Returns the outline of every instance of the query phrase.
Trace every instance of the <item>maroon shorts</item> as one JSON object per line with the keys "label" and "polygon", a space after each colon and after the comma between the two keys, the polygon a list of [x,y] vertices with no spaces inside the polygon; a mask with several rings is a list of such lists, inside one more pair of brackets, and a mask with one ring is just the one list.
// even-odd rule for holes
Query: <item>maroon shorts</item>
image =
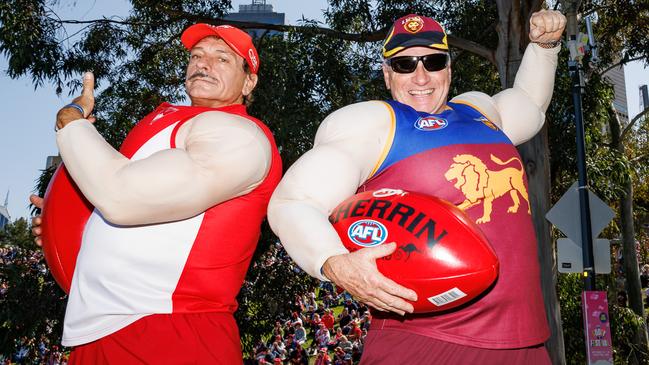
{"label": "maroon shorts", "polygon": [[75,347],[71,352],[69,365],[90,364],[95,365],[116,364],[242,364],[242,358],[238,328],[232,314],[220,313],[196,313],[194,314],[159,314],[147,316],[112,334],[93,342]]}
{"label": "maroon shorts", "polygon": [[456,365],[478,364],[483,365],[551,365],[551,361],[544,345],[519,349],[485,349],[460,345],[438,340],[428,337],[407,332],[387,329],[376,330],[372,329],[367,335],[360,364],[365,365],[435,364]]}

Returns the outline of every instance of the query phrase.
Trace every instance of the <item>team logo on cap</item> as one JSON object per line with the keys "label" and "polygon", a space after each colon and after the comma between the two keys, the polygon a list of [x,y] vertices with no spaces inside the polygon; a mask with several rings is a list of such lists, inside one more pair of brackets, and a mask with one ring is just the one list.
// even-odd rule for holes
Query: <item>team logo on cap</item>
{"label": "team logo on cap", "polygon": [[356,244],[363,247],[372,247],[377,246],[383,243],[387,240],[388,232],[386,227],[379,222],[367,219],[369,220],[360,220],[351,225],[348,230],[348,237]]}
{"label": "team logo on cap", "polygon": [[252,48],[249,48],[248,53],[248,55],[253,67],[253,69],[257,70],[258,63],[257,59]]}
{"label": "team logo on cap", "polygon": [[431,117],[420,117],[414,124],[415,128],[422,131],[432,131],[441,129],[445,128],[448,124],[447,120],[443,118]]}
{"label": "team logo on cap", "polygon": [[403,22],[405,30],[411,33],[416,33],[420,31],[424,26],[424,23],[422,18],[418,16],[413,16],[415,17],[410,17],[406,18]]}

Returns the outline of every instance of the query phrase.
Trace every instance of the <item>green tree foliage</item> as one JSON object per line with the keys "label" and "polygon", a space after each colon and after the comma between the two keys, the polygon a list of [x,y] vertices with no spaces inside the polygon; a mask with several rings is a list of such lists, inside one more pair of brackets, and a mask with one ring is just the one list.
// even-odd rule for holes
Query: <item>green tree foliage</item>
{"label": "green tree foliage", "polygon": [[[568,274],[559,276],[559,284],[557,289],[561,304],[566,353],[567,365],[580,365],[586,363],[585,342],[585,336],[583,330],[583,320],[581,294],[583,290],[583,283],[580,274]],[[614,355],[614,365],[624,365],[632,363],[645,363],[646,356],[634,343],[633,339],[645,330],[645,322],[630,309],[619,304],[616,299],[616,293],[614,292],[608,295],[609,314]],[[607,287],[611,284],[603,276],[597,279],[598,288]],[[610,281],[614,281],[615,273],[613,273]]]}
{"label": "green tree foliage", "polygon": [[[410,12],[431,16],[441,21],[451,34],[453,78],[451,96],[470,90],[479,90],[492,94],[498,91],[507,75],[500,74],[506,67],[497,64],[496,55],[503,26],[499,21],[502,9],[515,9],[525,21],[543,1],[423,0],[331,0],[324,14],[326,25],[306,20],[299,26],[266,26],[283,32],[282,36],[265,35],[255,41],[261,58],[260,80],[249,112],[267,123],[274,132],[286,167],[309,148],[318,125],[332,110],[357,101],[388,98],[380,70],[380,42],[394,19]],[[178,38],[185,27],[196,22],[223,23],[222,16],[230,9],[230,1],[178,0],[132,0],[132,11],[124,19],[108,18],[82,23],[72,20],[61,20],[51,9],[59,0],[7,0],[0,3],[0,50],[9,60],[9,77],[30,76],[36,87],[48,83],[73,94],[79,91],[80,73],[93,69],[99,86],[96,109],[98,131],[114,146],[119,145],[134,123],[163,101],[185,103],[183,84],[187,55]],[[585,11],[597,11],[602,64],[594,66],[589,75],[583,100],[587,129],[588,163],[594,190],[608,202],[619,196],[624,178],[632,171],[638,199],[645,212],[649,204],[649,192],[645,186],[646,168],[639,168],[649,155],[645,122],[628,136],[634,147],[632,156],[623,156],[605,147],[610,142],[606,128],[612,92],[610,85],[595,72],[617,61],[616,55],[622,54],[622,61],[647,56],[647,3],[639,1],[592,0],[582,3]],[[289,307],[294,293],[310,288],[315,284],[288,261],[283,261],[275,248],[276,239],[265,226],[245,284],[239,296],[240,306],[237,316],[246,350]],[[575,179],[573,110],[566,67],[567,55],[564,51],[561,56],[554,99],[547,113],[550,134],[552,197],[556,200]],[[580,313],[572,304],[580,295],[566,292],[561,297],[566,334],[568,354],[576,359],[584,352],[583,343],[572,343],[581,337]],[[59,312],[44,311],[34,319],[51,324],[62,318]],[[61,328],[52,325],[51,337],[56,343]],[[77,34],[65,33],[69,26],[82,27]],[[41,193],[48,179],[45,173],[39,184]],[[59,307],[62,303],[60,292],[52,296]],[[524,35],[519,44],[509,46],[522,48],[526,42]],[[47,276],[41,285],[54,283]],[[2,347],[9,350],[11,343],[4,341]],[[617,341],[630,342],[627,337],[619,337]],[[259,25],[243,24],[248,29]],[[558,285],[561,293],[566,283]],[[575,282],[569,288],[579,288]]]}
{"label": "green tree foliage", "polygon": [[[599,197],[608,202],[614,202],[622,193],[622,185],[630,172],[628,161],[608,147],[610,140],[608,133],[608,113],[614,98],[612,84],[600,75],[593,75],[586,83],[582,97],[583,112],[586,123],[586,153],[590,187]],[[553,200],[558,200],[571,184],[577,180],[577,169],[574,120],[574,108],[572,104],[571,83],[567,70],[567,51],[563,51],[559,63],[559,68],[555,85],[554,100],[564,102],[554,102],[550,106],[547,114],[553,117],[549,131],[551,151],[551,174],[553,190]]]}
{"label": "green tree foliage", "polygon": [[12,355],[20,345],[28,348],[27,359],[39,359],[37,348],[40,340],[53,344],[59,343],[64,311],[64,294],[54,281],[46,267],[41,250],[34,243],[26,219],[20,219],[6,226],[4,230],[0,231],[0,354]]}
{"label": "green tree foliage", "polygon": [[[633,129],[627,134],[626,153],[615,144],[616,139],[611,118],[617,118],[611,109],[614,97],[612,82],[601,74],[612,66],[636,58],[642,58],[647,62],[646,40],[637,40],[637,27],[647,22],[649,11],[646,3],[594,1],[584,2],[582,10],[586,13],[597,12],[596,21],[593,26],[599,45],[600,63],[593,63],[588,54],[583,61],[585,80],[582,97],[586,137],[586,155],[589,185],[592,190],[615,210],[621,212],[620,204],[628,193],[627,183],[630,177],[635,180],[634,186],[643,189],[639,176],[647,177],[641,164],[634,163],[634,159],[643,157],[635,151],[643,148],[642,127]],[[598,288],[608,291],[616,363],[623,364],[647,363],[649,356],[644,348],[646,341],[646,328],[642,317],[628,308],[619,307],[616,303],[617,291],[625,289],[629,294],[629,304],[633,307],[641,306],[638,275],[627,267],[624,273],[615,270],[610,281],[598,281]],[[552,195],[555,202],[577,178],[573,105],[569,102],[559,103],[551,103],[548,115],[552,124],[550,130]],[[580,301],[575,290],[580,290],[580,284],[570,289],[571,281],[562,276],[558,286],[560,297],[566,352],[569,363],[583,363],[581,356],[584,347],[583,336],[576,336],[575,329],[582,331]],[[570,93],[571,83],[567,71],[567,50],[561,54],[555,90],[554,100],[573,100]],[[613,238],[620,237],[626,223],[619,215],[600,237]],[[631,249],[626,251],[624,263],[629,262],[628,251],[632,256],[635,252],[632,236]],[[629,290],[629,278],[638,283],[637,290]],[[643,210],[640,204],[640,209],[636,209],[636,227],[641,221],[638,212]],[[572,294],[566,296],[566,290],[572,290]],[[620,14],[626,14],[627,18],[621,18]],[[636,204],[642,201],[636,198]],[[586,32],[585,27],[580,30]]]}

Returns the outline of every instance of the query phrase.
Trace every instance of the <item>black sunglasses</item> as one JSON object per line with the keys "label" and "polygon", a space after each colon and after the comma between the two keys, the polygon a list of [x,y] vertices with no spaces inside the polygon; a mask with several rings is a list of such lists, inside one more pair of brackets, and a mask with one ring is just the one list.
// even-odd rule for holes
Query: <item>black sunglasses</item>
{"label": "black sunglasses", "polygon": [[405,74],[414,72],[415,71],[420,60],[421,60],[426,70],[430,72],[439,71],[443,69],[448,65],[449,59],[449,55],[446,53],[436,53],[422,56],[401,56],[388,59],[387,62],[391,67],[394,72]]}

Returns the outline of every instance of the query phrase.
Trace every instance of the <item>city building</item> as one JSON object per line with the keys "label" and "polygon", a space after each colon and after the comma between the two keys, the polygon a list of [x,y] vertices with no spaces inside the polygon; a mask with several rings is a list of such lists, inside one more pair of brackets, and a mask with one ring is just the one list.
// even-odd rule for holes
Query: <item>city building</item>
{"label": "city building", "polygon": [[0,205],[0,229],[1,229],[10,222],[10,217],[8,209],[8,203],[9,191],[7,191],[4,203],[4,205]]}
{"label": "city building", "polygon": [[[229,20],[245,22],[251,22],[282,25],[285,24],[285,13],[274,13],[272,4],[267,4],[267,0],[252,0],[252,4],[239,5],[239,12],[231,13],[226,16],[225,19]],[[259,38],[267,31],[263,29],[245,29],[253,38]],[[268,31],[267,35],[275,35],[280,34],[280,32],[274,31]]]}
{"label": "city building", "polygon": [[639,88],[639,111],[641,112],[647,108],[649,108],[649,90],[648,85],[644,84],[646,85],[640,85]]}
{"label": "city building", "polygon": [[610,70],[604,74],[604,77],[610,81],[614,88],[614,98],[613,105],[622,125],[628,124],[629,120],[629,116],[627,104],[625,77],[623,66],[621,65]]}
{"label": "city building", "polygon": [[48,156],[46,160],[46,169],[54,168],[54,169],[58,167],[62,162],[62,159],[59,154],[55,156]]}

